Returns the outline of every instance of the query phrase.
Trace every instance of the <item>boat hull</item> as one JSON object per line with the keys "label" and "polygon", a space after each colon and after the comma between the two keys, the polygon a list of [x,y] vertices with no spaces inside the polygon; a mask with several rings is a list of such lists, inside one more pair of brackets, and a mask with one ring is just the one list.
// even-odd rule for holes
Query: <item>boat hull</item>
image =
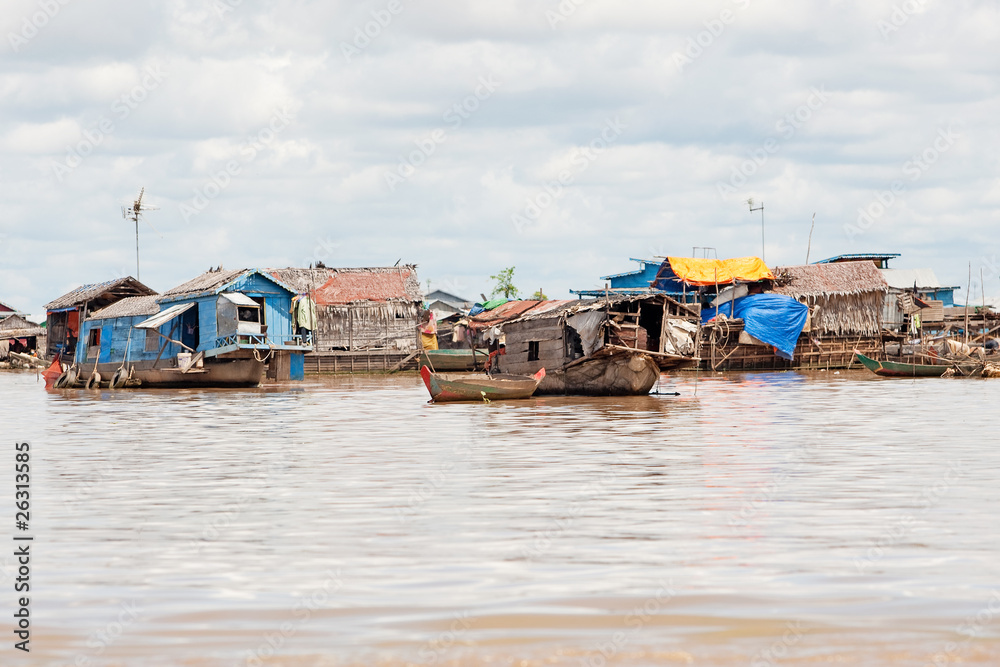
{"label": "boat hull", "polygon": [[477,349],[474,356],[471,349],[441,349],[437,350],[425,350],[421,352],[420,364],[430,366],[434,372],[454,372],[478,370],[483,369],[488,358],[488,350]]}
{"label": "boat hull", "polygon": [[937,364],[933,365],[923,364],[914,364],[901,362],[879,361],[872,359],[856,351],[855,353],[860,362],[869,370],[882,377],[941,377],[950,369],[956,369],[963,375],[972,375],[978,368],[978,364]]}
{"label": "boat hull", "polygon": [[[195,368],[185,374],[180,368],[162,367],[154,368],[150,362],[129,364],[131,371],[130,378],[124,387],[161,388],[209,387],[228,388],[255,387],[260,385],[265,371],[265,364],[253,358],[243,358],[229,359],[216,358],[204,360],[203,368]],[[101,376],[101,386],[106,386],[121,365],[117,363],[98,363],[96,369]],[[94,369],[93,365],[88,365],[80,369],[76,386],[84,386]]]}
{"label": "boat hull", "polygon": [[523,399],[531,398],[545,374],[544,369],[534,376],[500,375],[487,376],[481,375],[474,375],[446,377],[437,373],[432,373],[428,367],[421,367],[421,376],[434,402],[485,401]]}
{"label": "boat hull", "polygon": [[647,395],[660,377],[660,368],[651,356],[638,352],[616,350],[610,351],[603,348],[589,358],[575,362],[561,369],[549,372],[538,388],[537,394],[613,396]]}

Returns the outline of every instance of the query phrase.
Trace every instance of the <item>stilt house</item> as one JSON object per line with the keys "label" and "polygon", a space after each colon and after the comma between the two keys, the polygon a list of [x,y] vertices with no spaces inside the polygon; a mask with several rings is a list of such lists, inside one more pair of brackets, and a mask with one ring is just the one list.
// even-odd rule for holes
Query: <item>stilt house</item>
{"label": "stilt house", "polygon": [[351,268],[299,268],[267,269],[270,273],[300,293],[311,295],[316,305],[317,329],[313,332],[314,350],[317,354],[341,351],[390,350],[396,352],[411,352],[417,349],[417,329],[423,297],[414,264],[389,267]]}

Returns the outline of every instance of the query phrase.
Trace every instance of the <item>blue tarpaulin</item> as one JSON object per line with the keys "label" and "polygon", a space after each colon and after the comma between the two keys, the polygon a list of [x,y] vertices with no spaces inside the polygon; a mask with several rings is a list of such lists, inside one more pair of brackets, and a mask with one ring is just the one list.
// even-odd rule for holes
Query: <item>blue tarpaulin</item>
{"label": "blue tarpaulin", "polygon": [[727,316],[744,320],[744,331],[763,342],[775,346],[777,355],[787,359],[792,359],[797,341],[805,325],[809,307],[788,296],[770,293],[749,295],[721,305],[718,309],[710,308],[702,310],[702,322],[705,323],[713,318],[720,312]]}

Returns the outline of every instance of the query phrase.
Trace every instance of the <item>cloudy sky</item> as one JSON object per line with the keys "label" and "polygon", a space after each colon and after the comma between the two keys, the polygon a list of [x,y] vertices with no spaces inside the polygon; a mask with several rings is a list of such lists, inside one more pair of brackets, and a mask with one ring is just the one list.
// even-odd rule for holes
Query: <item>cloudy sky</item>
{"label": "cloudy sky", "polygon": [[333,267],[417,263],[423,283],[472,298],[489,289],[489,274],[514,264],[516,282],[526,293],[542,287],[551,298],[600,285],[599,276],[631,269],[630,257],[691,253],[694,246],[714,247],[719,257],[761,254],[761,213],[748,211],[747,198],[764,203],[764,255],[769,266],[805,262],[812,214],[816,213],[810,260],[847,252],[900,252],[895,267],[932,267],[943,282],[965,287],[969,269],[985,274],[987,295],[999,295],[1000,159],[1000,7],[994,2],[926,0],[732,0],[693,3],[595,0],[464,2],[445,0],[140,0],[5,0],[0,33],[0,299],[40,316],[42,304],[77,285],[135,273],[134,230],[119,208],[145,186],[151,210],[140,227],[141,280],[162,291],[212,266],[302,266],[318,259]]}

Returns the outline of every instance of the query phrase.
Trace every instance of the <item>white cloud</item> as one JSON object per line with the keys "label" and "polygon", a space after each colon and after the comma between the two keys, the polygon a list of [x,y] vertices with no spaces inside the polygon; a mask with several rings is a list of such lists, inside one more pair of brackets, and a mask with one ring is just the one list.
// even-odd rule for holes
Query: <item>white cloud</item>
{"label": "white cloud", "polygon": [[[4,202],[0,231],[5,241],[0,274],[20,306],[34,310],[72,284],[99,280],[134,264],[134,233],[120,218],[119,205],[142,185],[161,208],[141,231],[142,278],[158,289],[167,288],[212,265],[295,263],[326,247],[335,265],[419,262],[422,277],[464,285],[469,297],[487,289],[487,275],[515,263],[519,284],[563,297],[570,287],[594,287],[601,275],[629,269],[628,258],[655,249],[686,254],[692,246],[717,246],[720,256],[760,252],[760,218],[745,209],[747,195],[766,203],[767,259],[773,263],[803,262],[811,214],[818,213],[811,258],[851,251],[904,252],[897,265],[931,264],[943,281],[960,281],[969,257],[996,255],[998,116],[1000,109],[1000,62],[988,56],[1000,36],[1000,8],[975,0],[954,4],[925,0],[918,11],[893,18],[895,2],[715,2],[706,4],[585,0],[570,12],[558,2],[426,3],[400,1],[401,10],[386,20],[387,0],[361,3],[245,0],[221,15],[208,3],[179,0],[148,6],[69,1],[30,41],[0,59],[0,196]],[[510,221],[616,116],[629,128],[545,207],[536,224],[519,235]],[[852,239],[842,229],[898,178],[907,188],[865,234]],[[179,208],[233,159],[240,171],[197,216],[185,222]],[[384,178],[430,134],[443,127],[447,135],[406,181],[390,191]],[[107,116],[114,128],[60,181],[51,169]],[[913,181],[904,167],[950,125],[962,136]],[[473,93],[484,75],[501,83],[454,127],[446,113]],[[152,66],[162,67],[165,77],[122,117],[111,106],[136,89]],[[295,118],[250,158],[244,147],[286,106]],[[770,139],[778,145],[726,198],[718,192]],[[37,4],[17,0],[5,17],[6,31],[16,30]],[[826,90],[829,98],[792,127],[787,120],[808,105],[812,89]],[[348,60],[341,49],[367,28],[370,41]],[[698,43],[700,54],[680,69],[674,57],[689,47]],[[554,28],[545,12],[565,12]]]}

